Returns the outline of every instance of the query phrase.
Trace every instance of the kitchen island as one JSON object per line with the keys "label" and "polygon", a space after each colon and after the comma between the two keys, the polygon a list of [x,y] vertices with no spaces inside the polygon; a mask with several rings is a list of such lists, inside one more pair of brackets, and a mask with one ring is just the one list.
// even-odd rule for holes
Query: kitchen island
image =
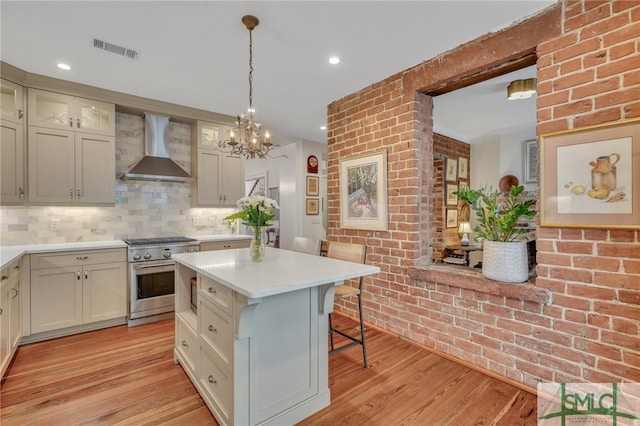
{"label": "kitchen island", "polygon": [[[378,267],[316,256],[280,249],[268,248],[264,261],[257,263],[251,261],[248,249],[235,249],[218,252],[204,252],[175,255],[176,267],[176,341],[174,355],[176,362],[181,364],[220,425],[291,425],[330,405],[330,394],[328,383],[328,314],[332,312],[335,290],[344,280],[377,273]],[[192,305],[192,284],[195,291]]]}

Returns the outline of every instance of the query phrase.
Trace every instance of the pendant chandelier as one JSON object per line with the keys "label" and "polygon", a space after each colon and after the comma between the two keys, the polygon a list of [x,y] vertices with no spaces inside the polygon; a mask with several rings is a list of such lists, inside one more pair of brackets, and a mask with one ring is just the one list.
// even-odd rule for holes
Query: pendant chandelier
{"label": "pendant chandelier", "polygon": [[261,124],[254,121],[253,94],[253,79],[252,30],[259,25],[259,20],[255,16],[247,15],[242,17],[242,22],[249,31],[249,107],[248,111],[237,116],[237,119],[229,135],[230,139],[227,144],[231,149],[230,155],[235,156],[243,156],[248,159],[252,159],[257,157],[263,159],[270,157],[270,152],[276,145],[272,144],[268,130],[263,132]]}

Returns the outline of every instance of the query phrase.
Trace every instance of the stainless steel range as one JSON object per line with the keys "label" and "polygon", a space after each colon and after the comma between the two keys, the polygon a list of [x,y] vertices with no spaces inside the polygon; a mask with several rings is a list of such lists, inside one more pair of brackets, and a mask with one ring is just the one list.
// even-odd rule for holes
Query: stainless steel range
{"label": "stainless steel range", "polygon": [[124,241],[128,246],[129,277],[128,281],[129,289],[129,309],[128,322],[129,326],[134,326],[173,317],[174,307],[174,280],[175,262],[170,258],[173,254],[199,252],[199,242],[193,238],[183,237],[165,237],[161,238],[129,239]]}

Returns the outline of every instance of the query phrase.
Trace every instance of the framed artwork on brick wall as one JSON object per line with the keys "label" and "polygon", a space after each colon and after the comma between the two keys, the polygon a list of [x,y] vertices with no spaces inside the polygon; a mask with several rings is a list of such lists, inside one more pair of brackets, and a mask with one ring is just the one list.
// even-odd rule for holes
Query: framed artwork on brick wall
{"label": "framed artwork on brick wall", "polygon": [[457,177],[457,173],[458,169],[457,160],[451,158],[447,158],[446,161],[446,168],[445,175],[446,181],[456,181]]}
{"label": "framed artwork on brick wall", "polygon": [[640,119],[633,119],[543,135],[540,138],[540,199],[541,203],[540,226],[547,227],[569,227],[615,229],[640,229]]}
{"label": "framed artwork on brick wall", "polygon": [[349,229],[378,230],[388,230],[387,207],[387,158],[386,151],[379,151],[370,154],[354,156],[341,159],[339,170],[340,208],[341,227]]}
{"label": "framed artwork on brick wall", "polygon": [[447,183],[446,204],[449,205],[457,205],[458,201],[458,196],[453,192],[458,191],[458,185],[453,183]]}
{"label": "framed artwork on brick wall", "polygon": [[456,228],[458,224],[458,213],[457,209],[447,209],[446,212],[446,228]]}
{"label": "framed artwork on brick wall", "polygon": [[458,176],[456,176],[460,179],[467,179],[468,177],[468,159],[464,157],[459,157],[458,162]]}

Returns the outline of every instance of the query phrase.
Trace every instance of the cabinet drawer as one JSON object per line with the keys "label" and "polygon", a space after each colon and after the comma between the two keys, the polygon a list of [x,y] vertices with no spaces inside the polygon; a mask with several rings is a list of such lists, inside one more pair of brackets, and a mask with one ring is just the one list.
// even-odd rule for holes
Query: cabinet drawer
{"label": "cabinet drawer", "polygon": [[250,240],[249,239],[245,240],[233,240],[210,242],[202,242],[200,245],[200,251],[210,251],[231,249],[244,248],[248,248],[250,244]]}
{"label": "cabinet drawer", "polygon": [[218,412],[223,418],[223,423],[229,425],[233,424],[232,410],[233,404],[233,383],[230,374],[219,367],[210,356],[209,352],[203,348],[201,351],[201,365],[200,382],[208,398],[215,406]]}
{"label": "cabinet drawer", "polygon": [[183,355],[187,363],[186,367],[197,376],[196,367],[199,366],[199,359],[200,351],[198,338],[182,321],[178,320],[177,322],[176,339],[176,346]]}
{"label": "cabinet drawer", "polygon": [[126,262],[126,248],[119,249],[96,250],[84,251],[75,251],[48,253],[32,255],[31,269],[41,269],[55,267],[75,266],[77,265],[119,262]]}
{"label": "cabinet drawer", "polygon": [[204,345],[210,348],[213,356],[220,362],[217,363],[231,371],[232,362],[233,342],[234,337],[233,330],[232,318],[213,305],[205,300],[199,299],[198,314],[200,322],[199,327],[200,335]]}
{"label": "cabinet drawer", "polygon": [[225,286],[211,279],[201,275],[198,275],[199,294],[204,298],[217,306],[230,316],[232,313],[233,291]]}

